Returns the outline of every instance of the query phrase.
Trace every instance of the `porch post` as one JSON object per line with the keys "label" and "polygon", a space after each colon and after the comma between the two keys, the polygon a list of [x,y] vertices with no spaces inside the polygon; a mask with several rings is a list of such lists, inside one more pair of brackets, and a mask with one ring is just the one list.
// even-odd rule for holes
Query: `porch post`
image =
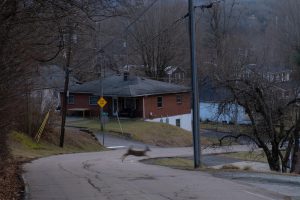
{"label": "porch post", "polygon": [[145,96],[143,96],[143,118],[145,119],[146,118],[145,113],[145,104],[144,100]]}

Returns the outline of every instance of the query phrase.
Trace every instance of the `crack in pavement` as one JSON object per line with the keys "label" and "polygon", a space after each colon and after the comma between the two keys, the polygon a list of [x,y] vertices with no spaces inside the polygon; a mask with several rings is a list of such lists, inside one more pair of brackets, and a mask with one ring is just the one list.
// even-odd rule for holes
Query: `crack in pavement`
{"label": "crack in pavement", "polygon": [[60,164],[57,164],[60,169],[66,172],[67,172],[67,173],[79,178],[86,178],[83,176],[79,176],[81,175],[76,174],[73,172],[65,168],[59,163]]}
{"label": "crack in pavement", "polygon": [[171,200],[175,200],[173,198],[160,194],[158,195],[166,199]]}
{"label": "crack in pavement", "polygon": [[97,187],[92,181],[91,179],[86,177],[87,180],[89,184],[99,192],[102,192],[101,188]]}

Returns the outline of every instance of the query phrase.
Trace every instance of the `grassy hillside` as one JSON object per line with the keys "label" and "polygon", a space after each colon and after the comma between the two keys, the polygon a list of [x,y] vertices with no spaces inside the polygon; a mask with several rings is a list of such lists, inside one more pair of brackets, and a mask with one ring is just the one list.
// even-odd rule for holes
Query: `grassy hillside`
{"label": "grassy hillside", "polygon": [[9,142],[11,150],[13,156],[19,160],[23,160],[42,157],[52,155],[68,153],[85,152],[98,151],[103,150],[103,147],[90,135],[86,133],[81,132],[75,129],[66,129],[64,148],[61,148],[58,146],[59,142],[59,129],[54,129],[53,131],[44,133],[39,143],[36,143],[32,138],[25,134],[18,132],[12,132],[10,135]]}
{"label": "grassy hillside", "polygon": [[[147,144],[168,147],[177,147],[192,146],[192,136],[191,132],[189,132],[178,127],[163,123],[152,122],[148,122],[141,120],[129,120],[121,120],[121,125],[115,120],[110,120],[110,122],[105,125],[105,131],[110,132],[116,133],[121,133],[123,132],[130,135],[132,139],[143,142]],[[99,120],[82,119],[82,120],[71,121],[66,124],[73,126],[87,128],[95,132],[100,131],[100,124]],[[202,143],[206,144],[210,143],[206,138],[202,138]]]}

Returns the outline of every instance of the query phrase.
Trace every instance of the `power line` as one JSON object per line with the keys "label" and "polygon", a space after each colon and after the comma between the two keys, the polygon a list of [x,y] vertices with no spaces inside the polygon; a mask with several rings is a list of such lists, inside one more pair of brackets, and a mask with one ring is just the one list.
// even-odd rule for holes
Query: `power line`
{"label": "power line", "polygon": [[[133,25],[138,21],[139,21],[141,17],[147,13],[158,1],[159,0],[155,0],[145,8],[131,23],[127,25],[123,31],[122,31],[120,35],[122,35],[129,30],[129,28]],[[96,55],[89,56],[85,61],[80,62],[82,63],[77,64],[77,67],[82,65],[82,64],[86,62],[86,60],[91,60],[94,56],[96,56],[101,53],[104,53],[104,50],[109,46],[116,40],[120,38],[116,36],[115,36],[108,42],[96,52]]]}
{"label": "power line", "polygon": [[[142,45],[142,47],[144,47],[150,44],[148,43],[154,40],[165,33],[166,32],[170,30],[172,30],[170,29],[174,27],[172,26],[178,25],[176,24],[180,22],[189,16],[188,14],[185,15],[179,18],[173,22],[168,26],[153,37]],[[140,49],[137,49],[132,52],[135,52],[139,50]]]}
{"label": "power line", "polygon": [[[156,39],[160,36],[164,34],[166,32],[170,30],[179,23],[185,19],[190,15],[188,13],[183,16],[179,18],[174,21],[168,26],[164,29],[162,30],[146,42],[143,42],[145,43],[141,46],[144,47],[150,45],[150,41],[151,42]],[[132,52],[130,53],[136,52],[140,50],[141,49],[137,48]],[[116,38],[112,39],[109,43],[110,44],[113,42],[111,41],[117,39]],[[85,62],[84,60],[83,62],[77,65],[77,67],[81,65],[81,64]],[[91,59],[92,55],[91,57],[87,59],[87,60]],[[106,48],[104,47],[102,48],[100,49],[102,49]],[[105,53],[103,52],[105,51],[101,52],[101,53]],[[106,45],[105,45],[106,47],[108,46]],[[99,51],[98,53],[100,53]]]}
{"label": "power line", "polygon": [[[137,16],[135,20],[133,20],[130,24],[126,26],[124,30],[123,29],[122,34],[128,31],[130,27],[136,23],[138,21],[139,21],[142,16],[145,15],[148,10],[154,6],[154,4],[158,2],[158,0],[154,0],[146,9]],[[102,47],[98,52],[98,53],[102,53],[106,47],[107,47],[111,44],[117,39],[120,37],[114,37],[114,38]]]}

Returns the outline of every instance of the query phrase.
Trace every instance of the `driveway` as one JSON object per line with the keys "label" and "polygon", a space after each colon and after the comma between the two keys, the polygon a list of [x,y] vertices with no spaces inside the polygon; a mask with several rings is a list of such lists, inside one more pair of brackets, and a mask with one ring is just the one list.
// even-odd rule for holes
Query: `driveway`
{"label": "driveway", "polygon": [[[123,163],[119,158],[126,150],[122,149],[111,151],[63,155],[55,156],[39,159],[24,165],[25,172],[24,176],[27,183],[27,187],[29,192],[27,196],[29,200],[63,200],[126,200],[140,200],[144,199],[149,200],[183,200],[190,199],[213,200],[275,200],[285,198],[278,194],[259,189],[255,187],[237,183],[230,180],[215,177],[207,173],[172,169],[168,168],[140,163],[138,157],[127,157]],[[186,156],[192,156],[192,148],[153,148],[149,155],[151,157]],[[207,149],[202,153],[216,153],[220,149]],[[237,149],[243,147],[237,146]]]}

